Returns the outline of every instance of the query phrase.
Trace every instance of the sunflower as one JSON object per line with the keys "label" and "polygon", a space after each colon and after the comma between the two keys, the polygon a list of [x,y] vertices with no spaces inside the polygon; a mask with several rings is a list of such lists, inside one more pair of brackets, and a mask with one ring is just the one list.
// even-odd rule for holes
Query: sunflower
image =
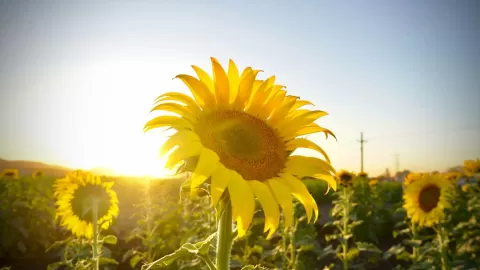
{"label": "sunflower", "polygon": [[359,178],[366,178],[364,179],[368,178],[368,174],[364,172],[360,172],[358,175]]}
{"label": "sunflower", "polygon": [[19,179],[19,173],[18,169],[9,168],[5,168],[0,175],[0,177],[4,178],[15,179]]}
{"label": "sunflower", "polygon": [[[275,75],[265,80],[257,80],[256,76],[261,71],[246,67],[240,75],[235,64],[231,59],[227,72],[214,57],[211,57],[213,78],[198,66],[192,66],[199,79],[183,74],[175,76],[186,84],[194,97],[175,92],[169,92],[157,97],[153,110],[168,112],[176,114],[159,116],[146,123],[144,131],[165,126],[178,131],[168,139],[159,151],[164,154],[171,153],[166,163],[166,168],[172,168],[183,161],[190,159],[196,160],[191,180],[191,189],[194,190],[207,180],[210,184],[213,205],[216,205],[222,196],[229,196],[232,208],[233,220],[237,222],[238,233],[241,238],[250,226],[255,208],[255,197],[259,200],[265,214],[265,230],[270,238],[278,227],[280,214],[279,204],[283,211],[287,228],[292,222],[292,202],[290,194],[299,200],[305,207],[308,220],[312,220],[312,211],[318,219],[318,206],[300,178],[309,177],[324,180],[336,190],[336,183],[332,173],[335,173],[324,150],[313,142],[300,136],[321,132],[328,138],[328,133],[334,137],[333,133],[313,122],[328,114],[324,111],[299,109],[312,103],[287,94],[282,85],[275,84]],[[300,148],[308,148],[319,152],[325,159],[295,155],[291,155],[293,151]]]}
{"label": "sunflower", "polygon": [[111,188],[114,182],[103,182],[100,177],[90,173],[81,171],[75,171],[67,174],[65,178],[57,179],[54,185],[54,194],[56,198],[57,212],[56,216],[61,220],[61,225],[69,229],[78,237],[84,236],[90,240],[93,235],[93,225],[92,204],[93,200],[97,200],[98,212],[98,224],[103,229],[108,229],[114,217],[118,216],[119,209],[117,195]]}
{"label": "sunflower", "polygon": [[444,209],[452,207],[449,199],[452,187],[452,183],[442,176],[438,174],[412,174],[408,176],[413,179],[404,191],[404,207],[406,210],[413,223],[417,223],[421,226],[432,226],[442,220],[444,216]]}
{"label": "sunflower", "polygon": [[373,179],[369,181],[369,185],[373,187],[374,186],[378,183],[378,180],[377,179]]}
{"label": "sunflower", "polygon": [[343,186],[347,186],[352,184],[352,181],[354,177],[354,174],[345,170],[341,170],[341,171],[337,173],[337,175],[338,183]]}
{"label": "sunflower", "polygon": [[455,171],[450,171],[452,172],[448,172],[444,173],[444,176],[445,178],[453,183],[456,183],[459,179],[461,175],[460,173]]}
{"label": "sunflower", "polygon": [[475,159],[477,160],[465,160],[464,163],[464,170],[468,177],[469,176],[474,176],[480,173],[480,159]]}
{"label": "sunflower", "polygon": [[45,173],[44,172],[40,170],[37,170],[32,173],[32,178],[35,178],[33,179],[43,177],[45,176]]}

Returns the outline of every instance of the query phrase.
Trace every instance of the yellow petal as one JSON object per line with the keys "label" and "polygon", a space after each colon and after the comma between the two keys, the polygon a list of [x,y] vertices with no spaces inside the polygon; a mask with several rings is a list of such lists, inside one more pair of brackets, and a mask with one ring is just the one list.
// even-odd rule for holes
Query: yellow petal
{"label": "yellow petal", "polygon": [[229,81],[228,77],[223,68],[220,64],[217,59],[211,57],[212,66],[213,74],[215,85],[215,94],[218,105],[219,104],[229,105]]}
{"label": "yellow petal", "polygon": [[299,97],[291,96],[286,96],[281,106],[276,109],[272,113],[270,117],[269,122],[273,124],[277,123],[279,121],[283,120],[288,113],[290,109],[295,103],[298,98]]}
{"label": "yellow petal", "polygon": [[191,179],[191,189],[192,191],[202,184],[205,180],[209,178],[217,168],[219,162],[219,158],[217,154],[213,151],[207,148],[203,148],[200,154],[198,162]]}
{"label": "yellow petal", "polygon": [[162,103],[157,105],[149,112],[152,112],[156,110],[163,111],[171,112],[179,115],[185,118],[191,122],[195,122],[196,118],[192,112],[187,106],[183,106],[177,103]]}
{"label": "yellow petal", "polygon": [[230,180],[231,175],[230,174],[230,170],[226,169],[221,163],[217,166],[217,170],[213,173],[211,180],[211,190],[212,202],[214,206],[214,208],[217,204],[222,195],[226,188]]}
{"label": "yellow petal", "polygon": [[161,95],[155,99],[154,105],[167,101],[173,101],[180,102],[188,106],[191,111],[195,114],[197,114],[200,112],[200,108],[199,108],[197,103],[191,97],[181,93],[175,92],[168,92]]}
{"label": "yellow petal", "polygon": [[293,151],[299,148],[305,148],[314,150],[322,154],[325,158],[328,163],[330,163],[330,160],[326,152],[319,146],[313,142],[307,139],[303,138],[296,138],[292,140],[288,142],[287,142],[285,150],[289,151]]}
{"label": "yellow petal", "polygon": [[199,67],[192,65],[192,67],[200,80],[202,82],[207,86],[211,95],[215,95],[215,92],[214,83],[212,79],[209,74]]}
{"label": "yellow petal", "polygon": [[310,101],[302,100],[297,100],[293,106],[291,107],[290,111],[294,111],[304,106],[309,105],[313,105]]}
{"label": "yellow petal", "polygon": [[184,84],[188,86],[192,94],[197,102],[200,106],[201,107],[205,109],[215,105],[215,98],[210,92],[208,88],[204,83],[197,79],[189,75],[181,74],[174,77],[181,79],[184,83]]}
{"label": "yellow petal", "polygon": [[330,164],[323,160],[316,158],[312,157],[300,156],[290,156],[286,162],[284,172],[290,173],[299,177],[312,176],[316,174],[331,174],[331,172],[335,173],[334,168]]}
{"label": "yellow petal", "polygon": [[144,128],[144,132],[146,132],[149,130],[156,128],[165,127],[169,127],[173,128],[177,130],[184,129],[193,129],[193,127],[191,123],[184,119],[176,116],[159,116],[147,122]]}
{"label": "yellow petal", "polygon": [[239,91],[236,99],[234,105],[235,108],[239,108],[243,109],[245,106],[247,101],[248,101],[253,90],[253,85],[258,71],[254,71],[250,68],[249,68],[244,71],[245,73],[240,79],[239,87]]}
{"label": "yellow petal", "polygon": [[314,222],[316,222],[318,215],[318,207],[315,201],[302,181],[296,177],[286,173],[281,173],[280,176],[281,182],[289,187],[293,196],[295,196],[305,208],[307,217],[307,221],[310,222],[312,215],[312,209],[313,209],[315,216]]}
{"label": "yellow petal", "polygon": [[267,239],[271,238],[278,227],[280,214],[278,204],[267,185],[261,182],[253,180],[248,181],[251,187],[255,196],[258,198],[261,205],[264,211],[265,221],[264,232],[269,231]]}
{"label": "yellow petal", "polygon": [[268,179],[267,183],[272,193],[276,200],[280,205],[282,207],[284,216],[285,224],[285,230],[292,225],[293,217],[293,206],[289,188],[280,182],[277,177],[273,179]]}
{"label": "yellow petal", "polygon": [[323,111],[309,111],[305,113],[297,116],[292,119],[286,119],[282,121],[277,124],[277,128],[281,131],[281,136],[285,136],[289,134],[293,134],[295,133],[300,129],[312,123],[322,116],[328,115],[329,114]]}
{"label": "yellow petal", "polygon": [[188,144],[177,148],[170,154],[166,162],[165,167],[171,169],[180,162],[186,159],[187,158],[199,155],[203,147],[199,142],[192,142]]}
{"label": "yellow petal", "polygon": [[260,84],[251,97],[246,106],[246,111],[255,115],[257,111],[261,108],[267,99],[268,98],[269,90],[272,86],[274,82],[276,76],[272,76]]}
{"label": "yellow petal", "polygon": [[238,237],[240,238],[244,236],[252,221],[255,208],[255,201],[253,193],[250,187],[247,182],[238,173],[234,171],[230,171],[230,181],[228,184],[228,188],[231,200],[232,206],[232,217],[237,223]]}
{"label": "yellow petal", "polygon": [[235,100],[237,96],[239,88],[239,76],[237,67],[233,61],[234,60],[229,60],[228,76],[230,84],[229,88],[230,90],[229,103],[232,104]]}
{"label": "yellow petal", "polygon": [[160,155],[162,156],[166,154],[173,148],[178,145],[183,145],[188,144],[195,141],[199,142],[200,140],[198,136],[195,132],[188,130],[181,130],[169,137],[161,147],[160,151]]}
{"label": "yellow petal", "polygon": [[311,176],[313,178],[325,181],[328,183],[329,187],[332,187],[336,192],[337,188],[337,182],[335,179],[335,177],[329,174],[315,174]]}
{"label": "yellow petal", "polygon": [[321,132],[325,133],[326,139],[328,139],[328,135],[330,135],[336,139],[336,136],[329,130],[325,128],[319,126],[318,124],[313,123],[311,124],[303,127],[298,130],[293,134],[289,134],[283,137],[287,141],[296,137]]}

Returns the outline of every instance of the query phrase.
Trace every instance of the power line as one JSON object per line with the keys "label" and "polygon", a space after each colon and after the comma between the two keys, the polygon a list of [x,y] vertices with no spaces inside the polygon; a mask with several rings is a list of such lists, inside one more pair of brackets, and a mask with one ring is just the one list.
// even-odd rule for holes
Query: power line
{"label": "power line", "polygon": [[361,136],[359,141],[357,142],[360,142],[361,159],[361,173],[364,173],[364,157],[363,144],[367,142],[367,141],[363,139],[363,132],[361,132]]}

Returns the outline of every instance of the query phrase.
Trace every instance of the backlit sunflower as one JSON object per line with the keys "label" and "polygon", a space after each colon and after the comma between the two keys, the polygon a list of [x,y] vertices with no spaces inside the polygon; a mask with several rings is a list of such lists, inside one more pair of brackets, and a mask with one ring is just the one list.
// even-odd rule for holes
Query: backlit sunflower
{"label": "backlit sunflower", "polygon": [[[161,148],[161,153],[165,154],[173,149],[167,161],[166,167],[171,168],[189,158],[198,156],[191,180],[191,188],[195,189],[207,180],[211,183],[212,200],[215,206],[223,194],[228,195],[231,201],[233,218],[237,223],[239,237],[243,236],[251,223],[257,197],[265,213],[265,229],[271,237],[279,225],[279,204],[284,212],[285,223],[288,227],[292,221],[292,206],[291,195],[297,198],[305,207],[308,220],[312,219],[312,211],[318,219],[318,206],[300,178],[309,177],[327,181],[336,190],[336,183],[332,174],[334,172],[327,155],[317,144],[300,136],[320,132],[334,136],[332,132],[313,122],[328,114],[324,111],[303,109],[302,107],[313,103],[287,94],[283,86],[275,84],[275,75],[265,80],[256,80],[258,71],[247,66],[240,75],[234,62],[230,60],[228,69],[226,72],[215,58],[211,58],[213,78],[198,66],[192,66],[198,78],[182,74],[175,77],[186,83],[194,98],[178,92],[169,92],[157,97],[153,110],[175,113],[179,116],[165,115],[154,118],[145,125],[145,131],[155,128],[164,127],[175,129],[177,133],[170,137]],[[307,148],[315,150],[324,156],[326,160],[290,154],[298,148]]]}
{"label": "backlit sunflower", "polygon": [[378,180],[377,179],[373,179],[369,181],[369,185],[373,187],[374,186],[378,183]]}
{"label": "backlit sunflower", "polygon": [[19,173],[18,169],[9,168],[5,168],[0,175],[0,177],[11,179],[19,179]]}
{"label": "backlit sunflower", "polygon": [[352,184],[354,176],[354,174],[345,170],[341,170],[341,171],[337,173],[337,175],[338,183],[343,186],[347,186]]}
{"label": "backlit sunflower", "polygon": [[442,220],[444,216],[444,209],[451,207],[450,198],[452,183],[439,174],[411,174],[412,181],[407,186],[404,192],[404,207],[406,210],[413,223],[417,223],[421,226],[432,226]]}
{"label": "backlit sunflower", "polygon": [[33,172],[32,175],[33,178],[39,178],[45,176],[44,172],[40,170],[37,170]]}
{"label": "backlit sunflower", "polygon": [[75,171],[67,174],[65,178],[57,179],[54,185],[54,194],[56,198],[57,212],[56,216],[60,219],[61,225],[69,229],[78,237],[84,236],[90,240],[93,235],[93,220],[92,209],[94,199],[97,203],[98,207],[98,224],[103,229],[108,229],[114,217],[118,216],[119,209],[117,195],[111,188],[114,182],[104,182],[100,177],[90,173],[81,171]]}
{"label": "backlit sunflower", "polygon": [[480,174],[480,159],[475,159],[477,160],[465,160],[464,163],[464,170],[466,175],[469,176],[475,176]]}

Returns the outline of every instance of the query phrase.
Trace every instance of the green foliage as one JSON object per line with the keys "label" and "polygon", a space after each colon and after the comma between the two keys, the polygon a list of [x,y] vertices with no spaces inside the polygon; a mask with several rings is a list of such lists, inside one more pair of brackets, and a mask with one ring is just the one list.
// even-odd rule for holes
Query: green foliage
{"label": "green foliage", "polygon": [[0,258],[5,257],[20,257],[28,253],[42,252],[55,241],[56,233],[56,226],[54,221],[55,213],[55,207],[51,185],[54,179],[48,178],[43,178],[39,181],[30,177],[26,177],[18,179],[0,178],[0,240]]}
{"label": "green foliage", "polygon": [[[93,269],[94,261],[92,258],[92,247],[93,241],[82,238],[77,238],[72,236],[64,240],[53,243],[46,251],[54,251],[61,257],[61,261],[50,264],[47,269],[49,270],[62,269],[86,269]],[[111,235],[107,235],[99,240],[99,245],[100,253],[99,262],[101,269],[108,269],[108,266],[112,264],[118,264],[118,262],[111,258],[111,250],[103,245],[106,244],[116,244],[117,240],[115,236]]]}

